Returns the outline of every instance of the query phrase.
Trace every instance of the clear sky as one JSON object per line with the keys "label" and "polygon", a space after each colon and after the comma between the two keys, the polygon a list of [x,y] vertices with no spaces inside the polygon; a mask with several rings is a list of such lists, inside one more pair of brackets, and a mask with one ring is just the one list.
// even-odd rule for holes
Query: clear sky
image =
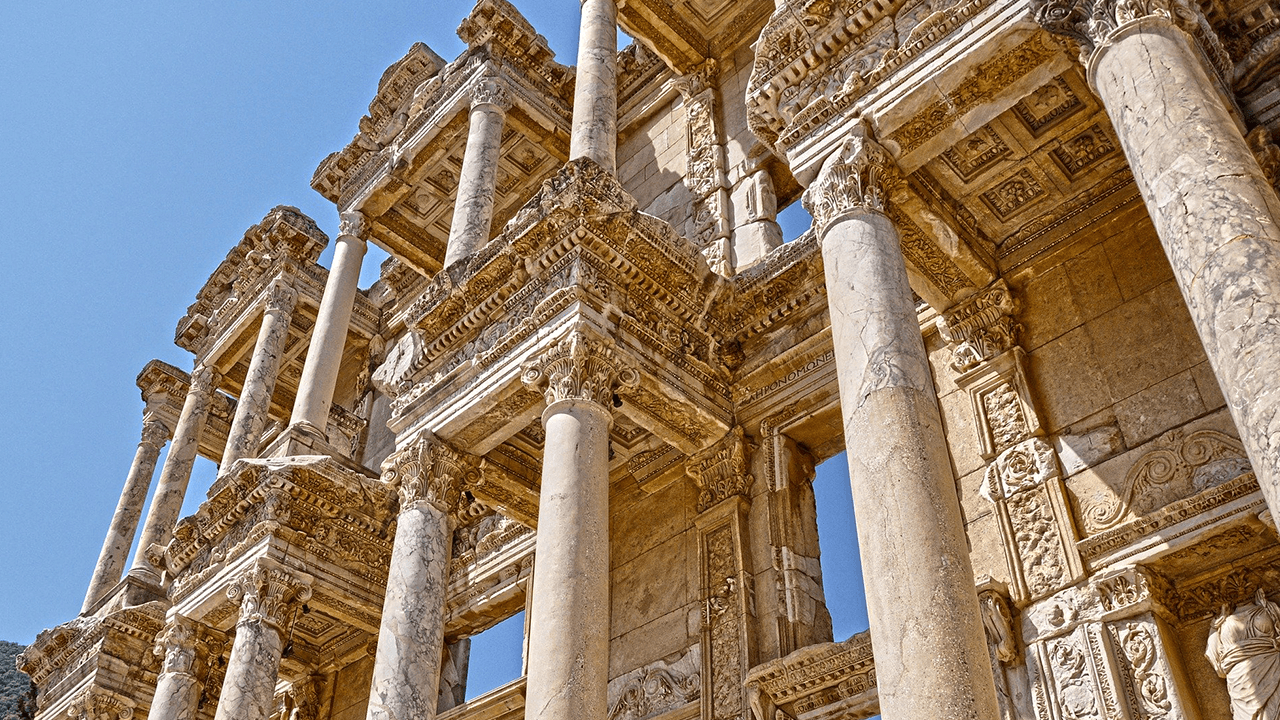
{"label": "clear sky", "polygon": [[[75,617],[139,437],[142,404],[133,378],[152,357],[189,369],[192,357],[173,344],[174,327],[202,284],[247,228],[278,203],[297,206],[336,236],[337,211],[308,186],[318,162],[350,140],[384,69],[420,40],[448,59],[464,50],[454,31],[471,2],[368,0],[361,2],[231,0],[212,4],[150,0],[108,3],[78,1],[7,4],[0,23],[0,244],[8,280],[0,284],[1,437],[10,451],[0,470],[0,638],[28,644],[39,630]],[[867,627],[844,463],[834,460],[820,468],[818,482],[827,594],[839,640]],[[566,65],[575,62],[578,2],[517,2]],[[204,462],[192,482],[188,511],[202,499],[213,467]],[[364,287],[375,277],[383,254],[370,252]],[[473,691],[481,687],[485,663],[473,661]],[[787,227],[789,239],[801,233],[802,218]]]}

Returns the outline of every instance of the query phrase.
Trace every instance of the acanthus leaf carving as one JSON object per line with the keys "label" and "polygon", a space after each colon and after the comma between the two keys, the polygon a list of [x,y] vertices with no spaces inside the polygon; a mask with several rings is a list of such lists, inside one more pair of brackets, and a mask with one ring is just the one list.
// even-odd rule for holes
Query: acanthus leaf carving
{"label": "acanthus leaf carving", "polygon": [[456,522],[460,513],[465,511],[462,495],[464,488],[475,484],[479,478],[479,459],[456,450],[426,431],[386,459],[382,464],[383,480],[399,492],[401,513],[424,502],[453,517]]}
{"label": "acanthus leaf carving", "polygon": [[261,622],[275,629],[283,636],[287,636],[298,609],[312,596],[312,576],[264,558],[259,558],[248,569],[231,583],[226,592],[228,599],[239,603],[240,615],[239,623]]}
{"label": "acanthus leaf carving", "polygon": [[861,210],[882,212],[886,210],[892,189],[901,181],[901,175],[893,158],[885,149],[872,139],[868,124],[863,120],[855,125],[841,147],[826,160],[814,181],[803,196],[804,206],[814,218],[814,227],[821,236],[833,221],[845,214]]}
{"label": "acanthus leaf carving", "polygon": [[169,620],[164,629],[156,638],[153,654],[163,659],[162,673],[193,675],[196,656],[197,631],[192,620],[176,614]]}
{"label": "acanthus leaf carving", "polygon": [[1022,328],[1012,317],[1018,308],[1005,280],[999,281],[954,306],[937,319],[936,324],[942,338],[952,345],[952,366],[959,372],[967,371],[982,362],[991,359],[1017,345],[1017,334]]}
{"label": "acanthus leaf carving", "polygon": [[754,481],[748,470],[747,454],[749,450],[742,426],[734,426],[726,436],[710,448],[692,456],[685,467],[698,489],[698,511],[704,512],[720,502],[730,497],[747,495]]}
{"label": "acanthus leaf carving", "polygon": [[610,342],[591,339],[581,330],[576,329],[540,357],[529,360],[521,368],[521,378],[523,383],[533,389],[542,389],[547,405],[566,400],[576,400],[594,402],[605,408],[613,407],[613,394],[636,386],[639,381],[639,373],[619,357]]}

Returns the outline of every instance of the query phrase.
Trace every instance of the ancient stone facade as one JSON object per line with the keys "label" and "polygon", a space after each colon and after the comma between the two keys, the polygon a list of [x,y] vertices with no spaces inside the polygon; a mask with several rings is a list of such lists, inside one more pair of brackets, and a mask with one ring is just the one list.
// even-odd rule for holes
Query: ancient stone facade
{"label": "ancient stone facade", "polygon": [[[892,0],[867,4],[843,0],[584,0],[577,66],[564,66],[508,0],[480,0],[457,30],[468,49],[450,62],[420,43],[386,71],[352,142],[323,160],[311,182],[343,219],[329,270],[316,263],[329,238],[295,208],[276,207],[232,248],[177,324],[176,343],[193,354],[190,372],[154,360],[141,372],[142,436],[79,617],[42,634],[18,662],[39,687],[39,718],[161,719],[855,720],[867,717],[1028,720],[1280,718],[1280,287],[1280,7],[1267,0]],[[814,466],[847,451],[871,631],[833,639],[817,538]],[[524,677],[467,701],[468,638],[527,609]],[[219,474],[196,515],[179,517],[196,457],[219,462]],[[810,231],[785,239],[776,216],[799,202],[814,219]],[[372,288],[357,287],[369,242],[392,254]],[[618,26],[637,40],[619,50]]]}

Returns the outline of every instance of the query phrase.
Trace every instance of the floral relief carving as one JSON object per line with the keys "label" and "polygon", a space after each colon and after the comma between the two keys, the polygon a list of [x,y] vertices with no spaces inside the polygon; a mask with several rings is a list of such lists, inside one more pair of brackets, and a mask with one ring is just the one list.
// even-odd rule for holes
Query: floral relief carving
{"label": "floral relief carving", "polygon": [[712,447],[691,457],[686,466],[686,470],[698,488],[698,511],[704,512],[723,500],[735,496],[748,494],[754,479],[748,472],[747,452],[748,446],[741,427],[735,426],[722,440]]}
{"label": "floral relief carving", "polygon": [[1213,430],[1203,430],[1188,434],[1180,430],[1173,430],[1152,443],[1152,448],[1138,459],[1126,475],[1117,496],[1106,500],[1086,499],[1081,500],[1081,514],[1087,533],[1092,535],[1115,527],[1134,516],[1143,516],[1176,501],[1223,484],[1252,471],[1242,445],[1237,439]]}
{"label": "floral relief carving", "polygon": [[1159,656],[1159,640],[1145,622],[1131,622],[1113,628],[1113,634],[1125,661],[1135,697],[1130,700],[1139,704],[1145,718],[1165,718],[1170,716],[1174,706],[1170,696],[1168,682],[1164,676]]}
{"label": "floral relief carving", "polygon": [[382,464],[383,480],[399,492],[401,512],[424,503],[452,516],[463,510],[460,505],[463,488],[475,484],[479,476],[478,460],[454,449],[429,433],[425,432],[410,443],[387,458]]}
{"label": "floral relief carving", "polygon": [[636,370],[623,362],[612,347],[612,343],[590,339],[581,330],[575,330],[540,357],[526,362],[522,367],[521,378],[524,384],[534,389],[541,388],[547,404],[565,400],[578,400],[594,402],[606,408],[613,407],[612,397],[616,392],[636,386],[640,380]]}
{"label": "floral relief carving", "polygon": [[197,634],[193,622],[184,617],[175,615],[156,639],[153,654],[163,659],[162,673],[193,674],[196,657]]}
{"label": "floral relief carving", "polygon": [[702,657],[700,645],[694,645],[674,661],[652,663],[613,680],[609,684],[608,692],[609,702],[608,720],[643,720],[693,702],[701,697],[702,673]]}
{"label": "floral relief carving", "polygon": [[962,373],[997,356],[1015,346],[1021,326],[1012,318],[1018,307],[1005,280],[998,280],[995,284],[962,301],[939,317],[936,323],[941,337],[952,346],[952,367]]}

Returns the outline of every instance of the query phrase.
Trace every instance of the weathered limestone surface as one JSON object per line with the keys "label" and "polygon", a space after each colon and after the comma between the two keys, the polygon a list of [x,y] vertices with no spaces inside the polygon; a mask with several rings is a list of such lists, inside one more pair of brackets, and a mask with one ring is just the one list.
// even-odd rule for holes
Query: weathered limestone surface
{"label": "weathered limestone surface", "polygon": [[584,0],[581,7],[581,22],[574,104],[573,127],[570,150],[570,159],[589,158],[612,173],[617,171],[617,0]]}
{"label": "weathered limestone surface", "polygon": [[832,317],[832,333],[851,478],[872,636],[895,638],[895,642],[874,645],[882,713],[889,718],[929,717],[955,719],[994,718],[998,712],[967,546],[932,381],[895,228],[883,211],[887,177],[894,171],[886,154],[860,129],[824,166],[807,197],[819,229]]}
{"label": "weathered limestone surface", "polygon": [[147,560],[147,554],[151,545],[165,545],[170,538],[181,509],[199,447],[201,434],[207,420],[212,396],[222,378],[213,368],[198,365],[192,373],[192,379],[165,463],[145,521],[129,574],[153,581],[156,573]]}
{"label": "weathered limestone surface", "polygon": [[109,528],[82,607],[82,614],[90,612],[111,588],[120,580],[154,474],[160,452],[170,435],[170,430],[160,421],[150,418],[144,418],[142,436]]}
{"label": "weathered limestone surface", "polygon": [[1274,382],[1280,371],[1280,202],[1227,109],[1186,33],[1164,18],[1148,16],[1121,28],[1096,50],[1090,62],[1091,79],[1117,129],[1124,151],[1173,268],[1271,507],[1280,509],[1280,390]]}
{"label": "weathered limestone surface", "polygon": [[195,674],[196,652],[196,632],[190,621],[180,616],[173,616],[158,639],[153,652],[164,660],[157,680],[155,693],[148,717],[152,720],[195,720],[201,688]]}
{"label": "weathered limestone surface", "polygon": [[448,267],[459,259],[479,250],[489,239],[495,203],[494,195],[505,115],[511,101],[501,79],[492,78],[481,81],[473,90],[468,138],[458,182],[457,197],[443,266]]}
{"label": "weathered limestone surface", "polygon": [[311,577],[304,573],[285,568],[267,560],[258,560],[227,589],[227,597],[239,603],[239,619],[236,625],[235,638],[228,660],[215,720],[267,720],[274,708],[274,694],[285,638],[301,606],[311,595]]}
{"label": "weathered limestone surface", "polygon": [[297,300],[297,293],[286,279],[279,279],[270,286],[258,336],[229,433],[228,441],[221,465],[223,471],[229,470],[236,460],[254,456],[269,413],[271,400],[289,332],[292,313]]}
{"label": "weathered limestone surface", "polygon": [[433,718],[437,712],[442,654],[444,650],[444,616],[453,524],[448,512],[456,510],[465,474],[475,472],[460,454],[433,438],[420,438],[395,454],[384,464],[384,479],[399,489],[400,507],[387,584],[367,713],[368,720],[395,720],[399,718]]}
{"label": "weathered limestone surface", "polygon": [[362,261],[367,249],[367,242],[361,235],[366,231],[364,217],[357,212],[349,212],[342,215],[342,231],[335,243],[334,256],[317,316],[316,324],[300,381],[290,424],[304,423],[323,433],[327,425],[357,291]]}

